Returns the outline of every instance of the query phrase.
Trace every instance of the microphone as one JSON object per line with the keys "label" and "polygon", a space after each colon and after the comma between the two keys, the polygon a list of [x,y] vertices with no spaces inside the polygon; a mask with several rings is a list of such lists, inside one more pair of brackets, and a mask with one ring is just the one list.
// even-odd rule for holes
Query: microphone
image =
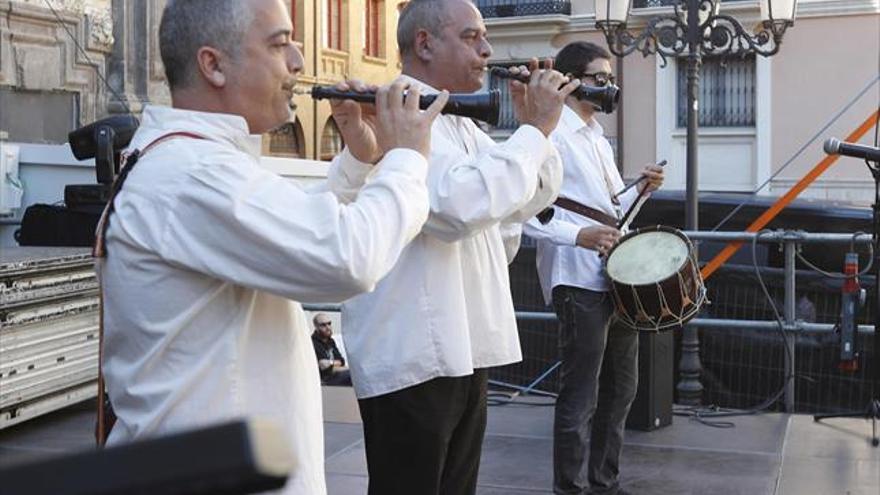
{"label": "microphone", "polygon": [[865,291],[861,288],[858,278],[858,253],[849,251],[845,256],[844,274],[848,277],[844,280],[841,290],[841,304],[839,329],[840,355],[839,368],[845,371],[857,371],[859,354],[856,349],[857,321],[858,311],[865,303]]}
{"label": "microphone", "polygon": [[830,138],[824,142],[824,151],[828,154],[837,154],[876,162],[880,162],[880,148],[843,142],[835,138]]}

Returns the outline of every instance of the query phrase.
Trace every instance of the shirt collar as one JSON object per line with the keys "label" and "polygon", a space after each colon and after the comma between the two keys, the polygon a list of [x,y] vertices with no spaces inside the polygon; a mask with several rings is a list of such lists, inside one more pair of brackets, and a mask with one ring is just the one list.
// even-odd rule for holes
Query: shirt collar
{"label": "shirt collar", "polygon": [[261,155],[262,141],[261,135],[251,135],[246,120],[242,117],[237,115],[194,111],[154,105],[146,105],[143,114],[143,121],[139,128],[138,134],[132,143],[132,147],[143,147],[153,140],[167,133],[183,131],[194,133],[214,141],[227,143],[252,156],[257,157]]}
{"label": "shirt collar", "polygon": [[564,105],[561,118],[562,123],[572,132],[577,133],[581,133],[588,137],[593,138],[601,137],[605,133],[602,127],[593,116],[586,122],[573,110],[568,105]]}

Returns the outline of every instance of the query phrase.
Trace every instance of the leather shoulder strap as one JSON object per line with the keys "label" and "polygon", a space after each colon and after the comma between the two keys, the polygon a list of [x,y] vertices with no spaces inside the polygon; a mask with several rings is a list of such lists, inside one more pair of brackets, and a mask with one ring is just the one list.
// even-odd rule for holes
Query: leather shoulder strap
{"label": "leather shoulder strap", "polygon": [[[114,210],[113,203],[116,196],[121,189],[128,175],[141,156],[155,146],[169,139],[183,137],[204,140],[208,138],[194,133],[182,131],[165,134],[154,140],[141,150],[135,150],[124,157],[124,164],[112,187],[110,197],[103,211],[96,230],[96,238],[92,253],[94,257],[99,258],[107,256],[104,241],[111,214]],[[103,364],[104,308],[104,296],[103,287],[99,283],[99,355],[97,411],[95,434],[98,447],[103,447],[116,420],[115,415],[107,399],[102,368]]]}
{"label": "leather shoulder strap", "polygon": [[576,201],[566,198],[559,197],[553,204],[557,206],[585,217],[589,218],[609,227],[617,227],[617,219],[599,210],[582,204]]}
{"label": "leather shoulder strap", "polygon": [[148,144],[141,150],[136,149],[124,156],[124,163],[122,168],[113,183],[109,199],[103,211],[96,228],[96,237],[92,252],[93,256],[98,258],[106,256],[106,248],[104,241],[107,229],[109,226],[110,216],[114,210],[114,201],[131,171],[142,156],[152,148],[157,145],[170,139],[183,137],[202,140],[206,140],[207,138],[197,134],[184,131],[179,131],[162,135]]}

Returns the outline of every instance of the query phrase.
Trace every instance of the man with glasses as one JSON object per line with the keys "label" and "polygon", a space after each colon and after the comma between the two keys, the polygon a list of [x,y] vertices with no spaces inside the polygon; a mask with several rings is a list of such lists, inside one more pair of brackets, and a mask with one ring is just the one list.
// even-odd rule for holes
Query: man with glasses
{"label": "man with glasses", "polygon": [[351,385],[350,375],[343,356],[333,338],[332,321],[326,313],[317,313],[313,319],[314,331],[312,335],[312,341],[316,356],[322,384],[327,385]]}
{"label": "man with glasses", "polygon": [[[537,240],[537,265],[545,300],[553,305],[560,322],[561,386],[556,405],[554,425],[554,492],[558,494],[625,494],[619,483],[619,461],[626,417],[636,392],[638,346],[637,331],[609,325],[613,307],[600,256],[608,252],[622,234],[615,226],[622,213],[633,204],[639,193],[635,188],[617,197],[624,185],[615,163],[612,149],[595,117],[593,105],[569,95],[558,125],[550,136],[563,162],[564,174],[560,197],[595,212],[590,218],[563,208],[555,208],[553,218],[545,225],[532,218],[524,232]],[[577,41],[565,46],[556,56],[556,69],[592,87],[614,83],[609,52],[590,42]],[[648,178],[639,189],[656,190],[663,182],[663,168],[648,164],[642,173]]]}

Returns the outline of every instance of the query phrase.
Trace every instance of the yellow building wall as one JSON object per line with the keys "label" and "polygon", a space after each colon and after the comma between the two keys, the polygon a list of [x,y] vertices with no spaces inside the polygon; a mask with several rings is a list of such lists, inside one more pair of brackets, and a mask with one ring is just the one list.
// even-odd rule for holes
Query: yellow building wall
{"label": "yellow building wall", "polygon": [[[315,85],[331,85],[347,79],[358,79],[369,83],[382,84],[392,81],[399,73],[399,60],[396,42],[396,33],[398,14],[398,0],[382,1],[382,34],[380,42],[381,57],[366,56],[364,42],[365,36],[366,2],[362,0],[342,0],[343,50],[328,49],[325,37],[329,2],[339,0],[292,0],[295,37],[305,59],[304,70],[299,78],[298,87],[307,91]],[[322,135],[328,125],[331,116],[329,103],[325,101],[314,101],[307,95],[299,95],[294,98],[297,121],[302,130],[304,154],[301,158],[320,159],[322,150]],[[264,140],[264,154],[270,155],[270,137]]]}

